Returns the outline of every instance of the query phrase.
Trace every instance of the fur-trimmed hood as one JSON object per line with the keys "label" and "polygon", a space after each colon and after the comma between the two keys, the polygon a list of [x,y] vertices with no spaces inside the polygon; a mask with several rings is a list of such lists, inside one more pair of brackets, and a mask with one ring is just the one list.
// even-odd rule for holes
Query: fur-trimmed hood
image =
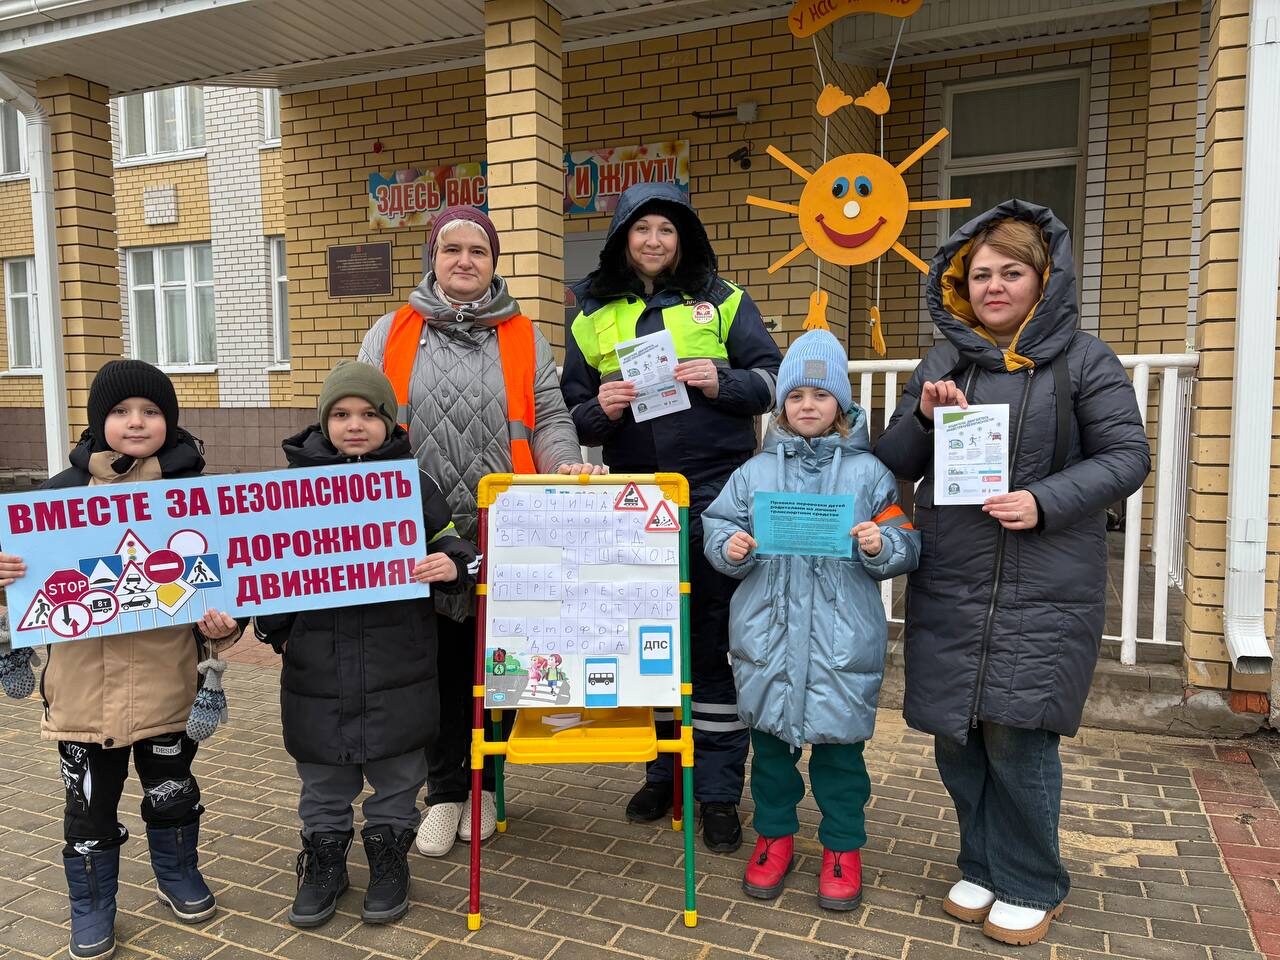
{"label": "fur-trimmed hood", "polygon": [[646,213],[657,213],[667,217],[675,224],[680,240],[679,258],[675,271],[657,278],[656,287],[674,288],[693,296],[704,295],[717,275],[717,261],[706,231],[683,190],[670,183],[644,183],[631,186],[620,197],[600,255],[598,267],[573,289],[580,303],[588,296],[600,301],[605,301],[624,294],[644,292],[643,282],[627,259],[626,240],[630,226]]}

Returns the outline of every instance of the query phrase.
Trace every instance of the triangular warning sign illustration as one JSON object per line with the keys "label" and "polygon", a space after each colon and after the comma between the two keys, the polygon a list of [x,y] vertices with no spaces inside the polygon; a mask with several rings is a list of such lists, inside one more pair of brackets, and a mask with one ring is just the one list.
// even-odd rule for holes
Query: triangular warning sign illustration
{"label": "triangular warning sign illustration", "polygon": [[629,482],[615,500],[614,509],[622,511],[644,511],[648,509],[647,504],[638,487],[634,482]]}
{"label": "triangular warning sign illustration", "polygon": [[[142,568],[138,563],[130,561],[125,566],[121,577],[115,587],[113,592],[123,600],[133,596],[149,593],[155,590],[156,586],[152,580],[145,574]],[[127,605],[123,609],[129,609]]]}
{"label": "triangular warning sign illustration", "polygon": [[125,534],[120,541],[115,552],[124,564],[132,562],[142,564],[152,553],[132,529],[127,529]]}
{"label": "triangular warning sign illustration", "polygon": [[666,500],[659,502],[650,516],[645,527],[646,532],[677,532],[682,528]]}
{"label": "triangular warning sign illustration", "polygon": [[43,629],[47,626],[49,616],[54,606],[42,590],[38,590],[36,594],[18,626],[17,630]]}

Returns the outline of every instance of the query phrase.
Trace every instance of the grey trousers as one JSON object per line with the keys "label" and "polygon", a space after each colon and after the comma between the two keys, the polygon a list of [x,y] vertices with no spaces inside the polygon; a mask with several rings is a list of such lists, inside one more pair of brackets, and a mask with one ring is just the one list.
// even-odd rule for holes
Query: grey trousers
{"label": "grey trousers", "polygon": [[353,829],[354,817],[352,803],[361,794],[366,778],[373,792],[362,803],[362,811],[367,826],[389,825],[397,831],[417,829],[421,818],[416,801],[427,777],[427,765],[424,751],[418,750],[404,755],[360,764],[338,765],[297,762],[297,768],[302,784],[298,810],[303,834],[309,837],[317,833],[346,832]]}

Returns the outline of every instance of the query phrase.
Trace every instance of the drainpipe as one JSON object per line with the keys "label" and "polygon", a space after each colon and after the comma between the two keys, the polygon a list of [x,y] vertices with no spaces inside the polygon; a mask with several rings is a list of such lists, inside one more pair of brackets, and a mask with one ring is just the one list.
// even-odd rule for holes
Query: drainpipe
{"label": "drainpipe", "polygon": [[33,238],[38,336],[42,372],[46,449],[49,477],[63,468],[69,448],[68,415],[62,323],[58,281],[58,264],[53,191],[51,128],[48,114],[35,98],[23,90],[6,75],[0,71],[0,100],[8,101],[24,115],[26,122],[29,178],[32,201]]}
{"label": "drainpipe", "polygon": [[1224,616],[1226,644],[1234,669],[1243,674],[1265,674],[1271,667],[1273,658],[1265,631],[1266,571],[1276,337],[1276,300],[1280,271],[1280,125],[1275,122],[1280,113],[1280,0],[1252,0],[1250,5],[1237,306],[1228,510],[1227,574]]}

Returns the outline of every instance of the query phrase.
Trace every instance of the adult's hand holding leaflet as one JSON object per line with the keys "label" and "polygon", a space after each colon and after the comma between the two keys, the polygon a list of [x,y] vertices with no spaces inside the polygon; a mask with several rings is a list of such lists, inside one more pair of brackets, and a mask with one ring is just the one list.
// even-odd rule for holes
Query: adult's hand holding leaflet
{"label": "adult's hand holding leaflet", "polygon": [[956,406],[936,407],[934,411],[934,502],[939,505],[982,504],[988,497],[1009,492],[1009,408],[1007,404],[974,404],[964,408]]}
{"label": "adult's hand holding leaflet", "polygon": [[687,387],[675,379],[674,369],[678,361],[673,338],[669,330],[664,328],[654,333],[616,344],[614,349],[619,361],[621,377],[635,386],[637,395],[630,405],[635,422],[640,422],[691,408]]}

